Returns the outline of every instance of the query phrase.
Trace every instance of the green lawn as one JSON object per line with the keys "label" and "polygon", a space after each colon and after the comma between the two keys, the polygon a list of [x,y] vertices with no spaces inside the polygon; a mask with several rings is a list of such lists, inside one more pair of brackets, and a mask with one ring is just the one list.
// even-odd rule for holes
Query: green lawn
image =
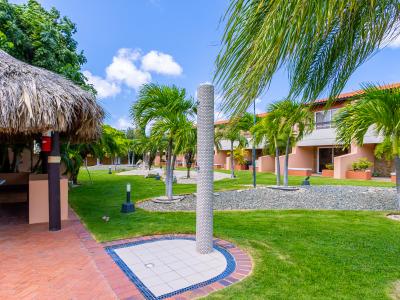
{"label": "green lawn", "polygon": [[[209,296],[210,299],[388,299],[394,283],[400,279],[400,223],[385,218],[384,212],[328,211],[287,210],[277,211],[215,212],[215,236],[231,241],[248,251],[255,261],[255,268],[252,275],[240,283]],[[73,189],[70,194],[70,203],[99,241],[104,241],[136,236],[163,233],[194,233],[195,223],[195,214],[190,212],[166,213],[145,212],[141,210],[129,215],[121,215],[120,206],[125,197],[125,186],[129,181],[132,185],[133,198],[137,200],[163,194],[164,186],[162,182],[135,176],[124,176],[108,175],[106,171],[92,172],[94,183],[90,184],[86,175],[83,171],[80,177],[82,186]],[[216,183],[216,189],[234,188],[250,183],[250,172],[238,172],[238,179],[232,181],[226,180]],[[176,185],[174,189],[176,193],[186,193],[195,191],[195,185]],[[273,184],[272,174],[259,174],[259,181],[265,184]],[[328,179],[312,178],[312,184],[322,184]],[[110,216],[110,222],[104,222],[101,218],[104,214]],[[299,183],[302,178],[291,178],[291,184]],[[368,182],[372,184],[389,185],[381,182]],[[329,184],[340,184],[330,178]],[[356,184],[366,184],[358,180]]]}

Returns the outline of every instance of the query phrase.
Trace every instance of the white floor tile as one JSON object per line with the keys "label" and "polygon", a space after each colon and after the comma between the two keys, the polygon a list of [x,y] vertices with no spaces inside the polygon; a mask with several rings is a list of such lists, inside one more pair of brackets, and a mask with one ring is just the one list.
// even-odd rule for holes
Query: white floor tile
{"label": "white floor tile", "polygon": [[177,279],[182,278],[182,276],[176,272],[172,271],[171,272],[160,274],[158,277],[164,282],[169,282]]}
{"label": "white floor tile", "polygon": [[189,286],[192,285],[188,281],[182,278],[172,281],[166,283],[174,289],[174,290],[178,290]]}
{"label": "white floor tile", "polygon": [[158,297],[159,296],[175,291],[174,288],[173,288],[166,284],[160,284],[162,285],[153,286],[150,288],[149,288],[154,295]]}
{"label": "white floor tile", "polygon": [[[202,282],[206,281],[220,274],[225,270],[227,262],[223,254],[218,251],[214,251],[210,254],[204,255],[199,254],[196,250],[195,241],[191,240],[177,239],[150,242],[143,244],[116,249],[115,252],[152,293],[159,296]],[[149,268],[146,264],[152,264],[153,266]]]}

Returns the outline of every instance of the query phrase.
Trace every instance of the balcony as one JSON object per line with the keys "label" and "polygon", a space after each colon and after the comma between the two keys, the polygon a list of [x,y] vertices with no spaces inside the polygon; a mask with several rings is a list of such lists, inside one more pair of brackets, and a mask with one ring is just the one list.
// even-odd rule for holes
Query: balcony
{"label": "balcony", "polygon": [[321,129],[332,128],[334,127],[334,123],[331,121],[328,121],[324,122],[318,122],[315,124],[315,128],[317,129]]}

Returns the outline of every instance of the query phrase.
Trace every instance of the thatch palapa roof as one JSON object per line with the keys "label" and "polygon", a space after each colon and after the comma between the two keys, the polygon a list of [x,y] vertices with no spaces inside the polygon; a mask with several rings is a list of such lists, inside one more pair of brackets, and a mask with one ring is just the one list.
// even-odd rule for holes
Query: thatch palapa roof
{"label": "thatch palapa roof", "polygon": [[62,136],[66,136],[75,141],[91,140],[97,138],[101,132],[101,126],[104,113],[102,108],[97,104],[94,96],[76,85],[69,80],[59,75],[44,69],[32,66],[18,60],[1,50],[0,51],[0,137],[21,136],[30,136],[40,134],[49,130],[60,132]]}

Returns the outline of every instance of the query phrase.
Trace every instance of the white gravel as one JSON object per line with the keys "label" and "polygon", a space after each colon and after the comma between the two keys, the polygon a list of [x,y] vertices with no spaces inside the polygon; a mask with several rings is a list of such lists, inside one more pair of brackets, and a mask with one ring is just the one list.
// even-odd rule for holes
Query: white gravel
{"label": "white gravel", "polygon": [[[396,194],[394,188],[361,187],[355,186],[310,186],[312,187],[302,188],[296,191],[289,191],[275,190],[268,188],[261,188],[238,191],[233,191],[219,192],[219,196],[214,196],[214,210],[221,210],[265,209],[316,209],[339,210],[391,210],[396,209]],[[190,211],[195,210],[195,204],[196,198],[194,194],[186,195],[183,200],[177,203],[169,204],[161,204],[150,201],[146,201],[138,204],[137,206],[146,210],[159,211]]]}

